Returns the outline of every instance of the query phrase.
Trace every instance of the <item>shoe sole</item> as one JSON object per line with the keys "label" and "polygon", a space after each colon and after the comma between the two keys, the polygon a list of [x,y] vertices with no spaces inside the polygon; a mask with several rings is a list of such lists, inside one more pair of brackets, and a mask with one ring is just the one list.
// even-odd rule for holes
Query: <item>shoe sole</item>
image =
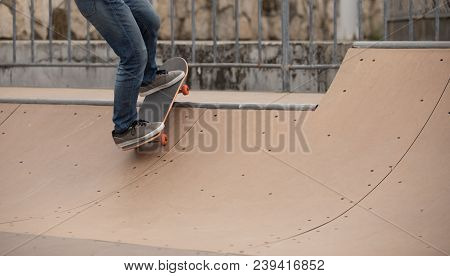
{"label": "shoe sole", "polygon": [[165,89],[174,85],[178,82],[184,78],[185,74],[183,71],[183,74],[181,74],[176,78],[169,82],[165,84],[149,90],[138,94],[142,97],[145,97],[152,94],[164,89]]}
{"label": "shoe sole", "polygon": [[161,136],[162,132],[159,133],[147,140],[139,142],[139,143],[126,147],[121,148],[123,152],[124,151],[128,151],[139,148],[140,147],[155,140]]}
{"label": "shoe sole", "polygon": [[116,145],[120,148],[124,150],[134,148],[151,141],[152,139],[156,139],[160,133],[161,133],[165,126],[163,122],[158,128],[142,137],[141,137],[131,140],[118,144]]}

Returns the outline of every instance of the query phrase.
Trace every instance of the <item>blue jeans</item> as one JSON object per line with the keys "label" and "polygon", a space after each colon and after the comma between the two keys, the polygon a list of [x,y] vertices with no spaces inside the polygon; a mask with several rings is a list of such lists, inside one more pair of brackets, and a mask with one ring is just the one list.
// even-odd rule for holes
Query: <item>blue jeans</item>
{"label": "blue jeans", "polygon": [[147,84],[154,80],[157,71],[156,58],[156,54],[157,38],[160,26],[160,19],[152,6],[148,0],[75,0],[80,11],[83,15],[98,31],[108,43],[120,59],[117,71],[114,92],[114,106],[113,121],[115,125],[115,131],[120,133],[128,129],[131,124],[137,119],[137,112],[136,105],[140,86]]}

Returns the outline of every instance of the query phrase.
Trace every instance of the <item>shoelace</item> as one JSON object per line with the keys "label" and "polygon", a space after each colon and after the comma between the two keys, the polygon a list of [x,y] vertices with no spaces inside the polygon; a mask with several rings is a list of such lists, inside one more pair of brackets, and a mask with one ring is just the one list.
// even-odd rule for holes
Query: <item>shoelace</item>
{"label": "shoelace", "polygon": [[137,120],[132,124],[131,129],[131,134],[134,136],[136,133],[136,127],[139,126],[146,126],[149,122],[145,120],[139,119],[141,120]]}
{"label": "shoelace", "polygon": [[136,123],[136,125],[143,126],[147,125],[149,122],[145,120],[139,119],[141,120],[137,120]]}

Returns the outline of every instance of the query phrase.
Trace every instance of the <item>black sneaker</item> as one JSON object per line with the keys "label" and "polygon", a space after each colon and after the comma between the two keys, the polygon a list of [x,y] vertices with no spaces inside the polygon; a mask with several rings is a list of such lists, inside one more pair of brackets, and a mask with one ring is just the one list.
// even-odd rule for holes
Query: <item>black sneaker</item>
{"label": "black sneaker", "polygon": [[123,149],[137,147],[148,142],[152,140],[152,138],[157,137],[161,133],[164,128],[164,123],[162,122],[154,123],[150,123],[146,121],[142,120],[136,120],[124,133],[117,133],[114,131],[112,132],[112,136],[117,146]]}
{"label": "black sneaker", "polygon": [[185,75],[184,71],[175,70],[173,71],[159,70],[156,74],[155,80],[151,83],[147,85],[143,86],[139,89],[139,95],[143,97],[154,93],[158,91],[169,87],[176,84],[178,82],[182,79]]}

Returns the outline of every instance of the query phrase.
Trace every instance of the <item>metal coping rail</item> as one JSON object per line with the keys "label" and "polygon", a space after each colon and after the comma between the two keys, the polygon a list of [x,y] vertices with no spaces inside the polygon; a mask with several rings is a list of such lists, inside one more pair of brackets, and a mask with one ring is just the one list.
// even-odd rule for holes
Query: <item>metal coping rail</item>
{"label": "metal coping rail", "polygon": [[392,41],[382,41],[378,42],[370,41],[360,41],[352,43],[354,48],[370,48],[401,49],[450,49],[450,41]]}
{"label": "metal coping rail", "polygon": [[[179,102],[175,101],[174,107],[183,108],[193,108],[216,109],[246,110],[272,110],[295,111],[312,111],[317,110],[318,104],[301,104],[265,103],[257,104],[259,103],[221,103],[185,102]],[[79,105],[102,106],[113,106],[113,100],[102,100],[98,99],[94,100],[78,99],[48,99],[26,98],[8,98],[6,99],[0,98],[0,103],[11,104],[32,104],[55,105]],[[138,102],[137,107],[142,106],[143,102]]]}
{"label": "metal coping rail", "polygon": [[[217,16],[219,7],[217,0],[211,0],[211,28],[213,45],[212,56],[213,63],[198,63],[196,55],[197,46],[196,5],[196,0],[190,0],[191,6],[191,24],[192,30],[191,37],[192,41],[191,66],[196,67],[276,68],[282,70],[281,78],[283,91],[290,91],[291,81],[290,70],[326,69],[339,68],[337,53],[338,40],[337,36],[338,30],[337,20],[338,16],[338,7],[342,1],[332,0],[333,18],[333,31],[332,36],[333,44],[331,64],[315,64],[315,51],[316,43],[314,35],[315,22],[314,15],[316,0],[307,0],[309,50],[307,54],[308,65],[292,65],[292,49],[289,28],[290,9],[289,0],[278,0],[281,6],[281,64],[264,64],[262,42],[265,38],[263,34],[263,15],[264,9],[262,0],[252,0],[257,2],[257,19],[258,49],[257,64],[242,63],[240,36],[240,4],[242,0],[234,0],[234,31],[235,35],[234,48],[234,63],[218,63],[217,50],[220,35],[217,28],[219,19]],[[65,38],[67,42],[67,62],[63,64],[59,63],[53,63],[54,59],[53,44],[54,39],[53,0],[48,0],[49,5],[48,14],[48,42],[49,64],[36,64],[35,39],[36,23],[40,24],[35,17],[35,0],[30,0],[30,46],[31,51],[30,62],[18,62],[17,53],[17,13],[24,15],[24,11],[17,11],[17,0],[11,0],[12,20],[13,41],[12,64],[1,64],[0,67],[23,66],[50,66],[49,63],[55,66],[96,67],[110,67],[111,65],[100,65],[92,62],[90,24],[86,21],[86,64],[73,63],[72,35],[71,31],[72,21],[72,9],[71,0],[63,0],[67,13],[67,33]],[[408,0],[407,15],[403,18],[390,18],[393,0],[383,0],[383,40],[387,41],[389,37],[388,21],[408,20],[408,37],[409,41],[414,41],[414,21],[419,19],[416,15],[413,0]],[[440,11],[444,2],[440,0],[433,0],[433,10],[420,18],[435,19],[434,25],[435,33],[434,37],[436,42],[440,40],[440,18],[449,18],[448,14],[442,15]],[[177,46],[175,20],[176,14],[174,0],[169,0],[169,6],[170,34],[171,56],[176,55],[176,44]],[[365,36],[363,27],[364,13],[364,0],[357,0],[357,37],[362,41]],[[106,63],[111,60],[110,47],[106,46]]]}
{"label": "metal coping rail", "polygon": [[[271,64],[235,63],[188,63],[189,67],[194,68],[244,68],[267,69],[294,70],[315,70],[338,69],[341,64],[332,64],[292,65],[275,64]],[[91,63],[16,63],[14,64],[0,64],[0,68],[27,67],[83,67],[106,68],[115,68],[118,64]]]}

